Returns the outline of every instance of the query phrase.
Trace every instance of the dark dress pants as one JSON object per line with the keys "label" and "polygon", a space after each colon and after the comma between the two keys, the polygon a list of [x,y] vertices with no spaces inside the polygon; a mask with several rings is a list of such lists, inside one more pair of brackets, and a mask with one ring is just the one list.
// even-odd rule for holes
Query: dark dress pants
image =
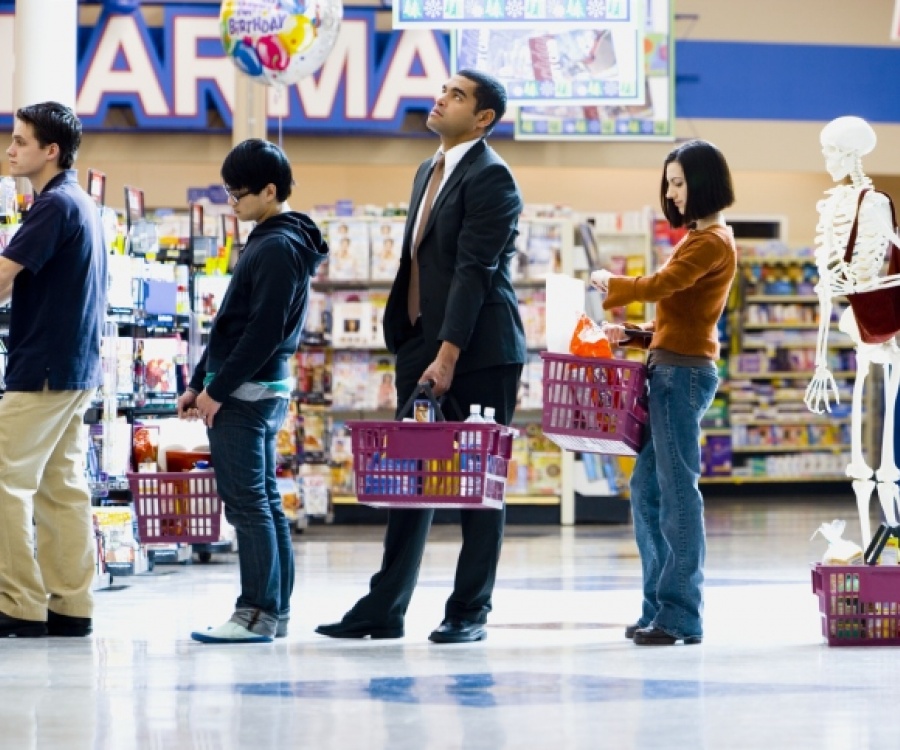
{"label": "dark dress pants", "polygon": [[[364,620],[392,627],[401,625],[413,594],[434,512],[429,509],[392,510],[388,511],[388,518],[381,569],[370,580],[370,592],[356,603],[346,617],[352,620]],[[446,604],[445,617],[484,623],[492,607],[491,600],[503,535],[505,510],[459,510],[463,543],[458,559],[453,591]],[[484,369],[454,376],[450,391],[462,414],[455,413],[450,401],[445,402],[445,417],[449,420],[461,420],[468,416],[470,403],[495,407],[497,423],[509,424],[513,417],[522,364],[513,364]],[[422,373],[433,360],[438,346],[427,344],[418,331],[403,344],[397,355],[396,378],[399,410],[415,388]]]}

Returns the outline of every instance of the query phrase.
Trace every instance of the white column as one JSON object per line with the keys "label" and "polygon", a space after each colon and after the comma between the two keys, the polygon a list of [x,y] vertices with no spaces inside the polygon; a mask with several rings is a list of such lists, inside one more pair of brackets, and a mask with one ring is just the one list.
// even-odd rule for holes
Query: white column
{"label": "white column", "polygon": [[13,109],[45,101],[57,101],[74,109],[77,95],[77,31],[78,17],[77,0],[19,0],[15,6]]}
{"label": "white column", "polygon": [[254,81],[248,76],[237,70],[234,77],[235,83],[235,105],[233,114],[232,137],[232,146],[236,145],[245,140],[252,138],[266,139],[267,135],[267,95],[270,88]]}

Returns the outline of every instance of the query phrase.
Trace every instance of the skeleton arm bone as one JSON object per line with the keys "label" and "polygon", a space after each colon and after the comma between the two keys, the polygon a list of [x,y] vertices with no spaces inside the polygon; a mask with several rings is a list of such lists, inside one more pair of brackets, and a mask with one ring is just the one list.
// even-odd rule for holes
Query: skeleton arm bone
{"label": "skeleton arm bone", "polygon": [[828,336],[833,303],[829,291],[828,285],[820,281],[816,288],[819,298],[820,316],[815,358],[816,369],[813,377],[807,388],[804,399],[806,405],[809,410],[818,414],[831,411],[830,402],[830,396],[833,392],[835,403],[839,403],[839,392],[834,378],[827,365]]}

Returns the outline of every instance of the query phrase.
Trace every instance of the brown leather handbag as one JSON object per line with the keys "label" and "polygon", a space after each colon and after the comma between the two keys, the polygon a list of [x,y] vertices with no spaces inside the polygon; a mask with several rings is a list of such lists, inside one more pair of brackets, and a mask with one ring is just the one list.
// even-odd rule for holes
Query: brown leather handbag
{"label": "brown leather handbag", "polygon": [[[887,342],[900,332],[900,286],[847,294],[863,343],[878,344]],[[865,189],[860,192],[857,210],[848,240],[844,261],[849,264],[855,247],[858,231],[859,211],[863,200],[869,189]],[[887,273],[891,275],[900,273],[900,248],[892,242]],[[891,211],[892,225],[896,229],[897,225],[893,203],[887,194],[883,193],[888,199]]]}

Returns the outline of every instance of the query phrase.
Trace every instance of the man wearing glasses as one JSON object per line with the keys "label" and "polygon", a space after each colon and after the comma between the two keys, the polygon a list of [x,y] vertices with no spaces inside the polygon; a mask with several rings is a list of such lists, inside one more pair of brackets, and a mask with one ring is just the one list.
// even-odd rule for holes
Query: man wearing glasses
{"label": "man wearing glasses", "polygon": [[192,639],[207,643],[240,643],[267,642],[286,635],[294,580],[294,561],[289,527],[275,479],[275,449],[277,433],[286,415],[292,384],[288,361],[297,349],[309,299],[310,279],[328,254],[328,247],[315,223],[304,214],[290,210],[286,202],[293,187],[292,169],[285,155],[275,144],[252,138],[236,146],[225,159],[220,171],[235,214],[240,221],[255,222],[211,329],[208,343],[186,390],[178,399],[178,413],[181,418],[201,419],[206,426],[219,494],[223,501],[227,520],[236,528],[241,588],[231,619],[220,626],[192,634]]}

